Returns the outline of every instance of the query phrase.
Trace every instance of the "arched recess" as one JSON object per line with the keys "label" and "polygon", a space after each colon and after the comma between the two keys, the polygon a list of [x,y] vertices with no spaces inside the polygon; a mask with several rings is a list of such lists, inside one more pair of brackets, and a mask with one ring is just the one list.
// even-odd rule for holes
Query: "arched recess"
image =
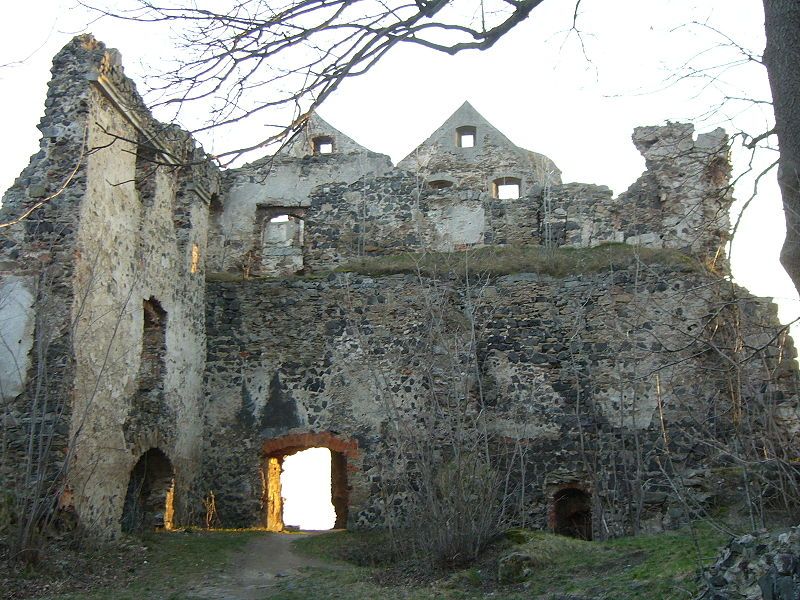
{"label": "arched recess", "polygon": [[130,533],[162,528],[171,529],[173,522],[174,470],[168,457],[159,448],[152,448],[141,456],[131,472],[125,500],[121,522],[122,531]]}
{"label": "arched recess", "polygon": [[554,533],[585,540],[592,540],[592,522],[591,495],[582,489],[574,486],[566,486],[553,493],[550,514],[550,525]]}
{"label": "arched recess", "polygon": [[353,458],[358,452],[358,446],[356,440],[345,440],[327,432],[294,434],[268,440],[263,443],[262,488],[262,501],[265,508],[265,526],[270,531],[282,531],[284,527],[280,477],[284,458],[308,448],[328,448],[331,452],[331,500],[336,516],[334,529],[344,529],[347,525],[349,498],[349,491],[347,474],[348,460]]}

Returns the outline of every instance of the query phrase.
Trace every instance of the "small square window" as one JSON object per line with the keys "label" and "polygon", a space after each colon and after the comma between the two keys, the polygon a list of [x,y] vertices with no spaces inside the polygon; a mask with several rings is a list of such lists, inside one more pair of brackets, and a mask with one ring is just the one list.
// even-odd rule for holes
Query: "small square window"
{"label": "small square window", "polygon": [[520,178],[508,177],[496,179],[493,183],[493,197],[502,200],[515,199],[519,199],[521,195],[521,182]]}
{"label": "small square window", "polygon": [[473,126],[463,126],[456,129],[457,138],[456,139],[458,147],[465,148],[471,148],[476,146],[476,128]]}
{"label": "small square window", "polygon": [[313,150],[315,155],[326,154],[333,154],[333,138],[326,136],[321,136],[313,139]]}

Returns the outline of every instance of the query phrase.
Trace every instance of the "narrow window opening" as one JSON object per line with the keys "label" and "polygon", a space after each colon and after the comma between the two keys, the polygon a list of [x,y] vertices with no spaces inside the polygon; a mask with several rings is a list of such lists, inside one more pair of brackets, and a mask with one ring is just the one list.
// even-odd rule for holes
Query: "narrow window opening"
{"label": "narrow window opening", "polygon": [[191,261],[190,272],[195,275],[199,270],[200,260],[200,252],[198,244],[193,244],[191,254]]}
{"label": "narrow window opening", "polygon": [[167,314],[156,299],[152,298],[143,302],[143,327],[142,346],[139,376],[139,390],[145,392],[158,388],[161,384],[166,348],[166,330]]}
{"label": "narrow window opening", "polygon": [[505,177],[494,180],[493,184],[493,197],[502,200],[519,199],[521,195],[521,181],[519,178],[509,177]]}
{"label": "narrow window opening", "polygon": [[584,540],[592,540],[591,497],[587,492],[580,489],[569,487],[557,491],[553,496],[553,503],[551,511],[551,525],[555,533]]}
{"label": "narrow window opening", "polygon": [[457,139],[457,146],[463,148],[471,148],[475,146],[476,142],[476,128],[473,126],[461,126],[456,129]]}
{"label": "narrow window opening", "polygon": [[320,136],[313,139],[313,151],[315,155],[329,154],[333,154],[334,145],[334,141],[332,137],[328,136]]}

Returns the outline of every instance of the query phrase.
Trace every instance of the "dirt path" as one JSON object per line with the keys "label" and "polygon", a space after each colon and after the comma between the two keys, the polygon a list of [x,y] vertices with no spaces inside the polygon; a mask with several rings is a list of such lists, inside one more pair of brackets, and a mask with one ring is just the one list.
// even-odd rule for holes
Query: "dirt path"
{"label": "dirt path", "polygon": [[234,557],[230,568],[222,574],[209,575],[204,581],[188,591],[188,598],[200,600],[262,600],[267,597],[267,591],[278,578],[290,577],[297,574],[301,568],[314,567],[333,569],[338,567],[330,563],[298,555],[291,550],[291,543],[300,536],[314,535],[314,533],[297,533],[287,534],[266,532],[249,542],[242,552]]}

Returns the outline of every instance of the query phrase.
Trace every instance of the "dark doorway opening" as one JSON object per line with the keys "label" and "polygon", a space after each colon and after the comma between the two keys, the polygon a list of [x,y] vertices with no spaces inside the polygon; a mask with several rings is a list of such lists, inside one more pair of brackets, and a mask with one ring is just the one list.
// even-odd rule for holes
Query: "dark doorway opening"
{"label": "dark doorway opening", "polygon": [[143,454],[132,470],[127,490],[121,523],[122,531],[128,533],[139,532],[161,528],[171,529],[173,522],[174,470],[168,457],[160,449],[152,448]]}
{"label": "dark doorway opening", "polygon": [[551,525],[555,533],[584,540],[592,540],[591,497],[587,492],[577,488],[569,487],[557,491],[553,496],[553,503],[551,511]]}

